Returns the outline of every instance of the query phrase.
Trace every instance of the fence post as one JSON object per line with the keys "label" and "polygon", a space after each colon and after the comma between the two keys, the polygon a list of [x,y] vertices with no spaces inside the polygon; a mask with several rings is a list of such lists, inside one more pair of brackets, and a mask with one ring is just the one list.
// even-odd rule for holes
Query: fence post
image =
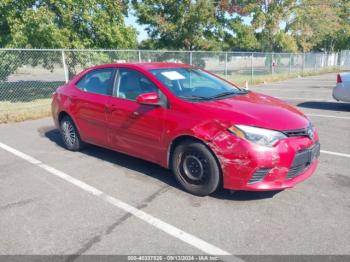
{"label": "fence post", "polygon": [[189,51],[189,57],[191,66],[193,63],[192,51]]}
{"label": "fence post", "polygon": [[304,74],[305,66],[305,52],[303,52],[302,57],[302,76]]}
{"label": "fence post", "polygon": [[142,62],[141,51],[140,49],[138,52],[138,59],[140,63]]}
{"label": "fence post", "polygon": [[314,54],[315,57],[314,68],[315,73],[317,70],[317,54]]}
{"label": "fence post", "polygon": [[62,55],[62,61],[63,67],[65,78],[65,83],[68,83],[69,79],[69,76],[66,63],[65,59],[64,50],[61,51]]}
{"label": "fence post", "polygon": [[271,73],[273,76],[274,72],[274,64],[275,66],[274,59],[274,55],[275,54],[271,53]]}
{"label": "fence post", "polygon": [[292,68],[292,53],[290,53],[289,64],[289,74],[291,74]]}
{"label": "fence post", "polygon": [[253,61],[254,57],[254,53],[252,51],[251,56],[251,85],[253,82],[254,72]]}
{"label": "fence post", "polygon": [[228,75],[227,69],[228,70],[227,66],[228,60],[228,55],[226,51],[225,54],[225,79],[227,79]]}

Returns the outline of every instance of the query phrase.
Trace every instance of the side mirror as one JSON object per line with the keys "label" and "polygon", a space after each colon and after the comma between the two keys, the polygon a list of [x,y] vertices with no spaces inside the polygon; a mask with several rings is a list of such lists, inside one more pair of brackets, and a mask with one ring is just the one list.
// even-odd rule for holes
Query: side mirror
{"label": "side mirror", "polygon": [[139,94],[141,95],[137,96],[136,101],[137,103],[147,105],[160,105],[160,100],[158,94],[155,92],[148,92],[150,93]]}

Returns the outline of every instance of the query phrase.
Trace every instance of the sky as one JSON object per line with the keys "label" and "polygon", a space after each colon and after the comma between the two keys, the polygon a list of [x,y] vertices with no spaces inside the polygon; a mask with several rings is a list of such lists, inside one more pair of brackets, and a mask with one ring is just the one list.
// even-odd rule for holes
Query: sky
{"label": "sky", "polygon": [[148,38],[147,32],[145,30],[146,26],[141,25],[137,23],[136,18],[134,14],[135,13],[131,11],[130,13],[129,11],[128,17],[125,18],[125,21],[126,25],[135,27],[138,33],[138,38],[137,36],[138,42],[140,42]]}

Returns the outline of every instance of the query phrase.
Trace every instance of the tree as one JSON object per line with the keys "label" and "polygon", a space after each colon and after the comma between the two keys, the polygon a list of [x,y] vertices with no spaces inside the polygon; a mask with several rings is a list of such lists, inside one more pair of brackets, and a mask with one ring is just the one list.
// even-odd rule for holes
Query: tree
{"label": "tree", "polygon": [[254,28],[250,25],[244,24],[241,17],[237,17],[233,19],[228,19],[227,24],[225,27],[226,29],[225,33],[224,48],[228,50],[239,51],[253,51],[260,50],[260,43],[257,38]]}
{"label": "tree", "polygon": [[[135,29],[124,25],[124,16],[127,15],[127,1],[101,0],[28,0],[19,1],[2,0],[0,4],[0,45],[4,47],[29,48],[65,48],[69,49],[80,48],[95,48],[118,49],[135,48],[137,45]],[[70,73],[74,74],[76,65],[85,65],[87,53],[68,53],[66,61],[68,63]],[[61,57],[59,53],[52,53],[49,57],[42,57],[44,65],[48,68],[52,68],[53,63],[61,63]],[[21,60],[22,63],[38,63],[38,59],[34,59],[28,55]],[[19,65],[10,68],[2,78],[6,78],[10,72],[11,74]]]}
{"label": "tree", "polygon": [[335,32],[341,29],[341,20],[338,11],[338,0],[330,0],[326,1],[320,0],[303,0],[296,6],[294,15],[291,20],[288,26],[297,42],[303,52],[307,52],[311,50],[321,43],[326,38],[333,37]]}
{"label": "tree", "polygon": [[213,50],[222,48],[220,39],[223,35],[218,22],[218,14],[213,1],[209,0],[186,0],[182,1],[172,0],[145,0],[146,1],[131,0],[139,23],[147,26],[146,29],[152,41],[144,42],[158,48],[178,49],[193,50]]}
{"label": "tree", "polygon": [[[235,45],[239,45],[239,49],[250,50],[258,48],[262,51],[291,51],[293,52],[297,50],[296,43],[289,33],[283,31],[281,26],[291,13],[296,2],[292,0],[221,0],[219,3],[220,8],[229,15],[226,22],[226,28],[232,29],[231,38],[235,39]],[[242,17],[249,17],[251,21],[250,25],[244,24],[242,21]]]}
{"label": "tree", "polygon": [[346,49],[350,49],[350,1],[346,0],[340,0],[334,3],[334,7],[338,17],[339,17],[339,23],[336,27],[329,31],[327,35],[324,36],[321,42],[317,44],[316,48],[330,52],[343,50]]}
{"label": "tree", "polygon": [[[219,4],[221,8],[231,15],[231,19],[235,20],[237,17],[250,16],[252,29],[261,46],[261,51],[278,52],[295,52],[299,50],[306,52],[315,49],[333,50],[342,47],[348,46],[349,41],[349,14],[350,2],[347,0],[302,0],[298,1],[294,0],[221,0]],[[240,37],[241,40],[250,35],[251,33]],[[244,42],[240,45],[244,46]]]}
{"label": "tree", "polygon": [[124,21],[124,17],[127,13],[127,3],[124,1],[102,0],[45,0],[29,1],[18,8],[17,4],[11,4],[22,1],[10,1],[6,0],[8,3],[4,5],[2,9],[8,9],[6,16],[7,33],[9,33],[9,40],[5,42],[7,46],[39,48],[52,48],[56,47],[65,48],[132,48],[136,46],[136,32],[134,28],[125,26]]}
{"label": "tree", "polygon": [[1,0],[0,3],[0,47],[4,47],[6,46],[11,42],[12,38],[11,24],[14,19],[19,19],[22,15],[25,10],[32,7],[32,6],[35,1],[31,0],[14,1],[10,0]]}

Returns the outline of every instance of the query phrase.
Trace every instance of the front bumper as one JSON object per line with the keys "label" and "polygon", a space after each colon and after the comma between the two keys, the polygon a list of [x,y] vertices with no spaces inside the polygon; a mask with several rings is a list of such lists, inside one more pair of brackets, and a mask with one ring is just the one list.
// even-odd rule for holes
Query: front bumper
{"label": "front bumper", "polygon": [[316,170],[319,160],[318,161],[319,150],[318,137],[316,131],[313,139],[306,137],[290,137],[279,141],[277,145],[271,148],[257,145],[247,141],[240,139],[229,133],[224,132],[214,139],[210,145],[217,156],[220,163],[223,175],[223,184],[224,188],[235,190],[260,191],[267,191],[280,190],[293,187],[311,176]]}

